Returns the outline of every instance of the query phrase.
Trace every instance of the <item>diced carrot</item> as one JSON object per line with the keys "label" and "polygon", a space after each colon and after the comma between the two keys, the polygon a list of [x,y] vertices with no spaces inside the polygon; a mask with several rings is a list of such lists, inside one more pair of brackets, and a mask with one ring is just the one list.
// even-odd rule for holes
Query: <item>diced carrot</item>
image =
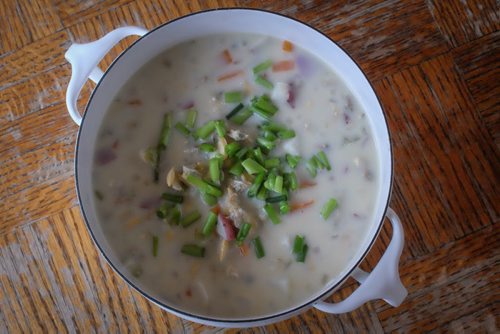
{"label": "diced carrot", "polygon": [[218,215],[219,214],[221,210],[219,205],[217,205],[211,209],[212,212]]}
{"label": "diced carrot", "polygon": [[290,41],[286,40],[284,40],[282,46],[282,50],[286,52],[292,52],[293,50],[293,45]]}
{"label": "diced carrot", "polygon": [[134,106],[138,106],[142,105],[142,101],[139,99],[131,99],[133,100],[129,100],[127,103],[130,105]]}
{"label": "diced carrot", "polygon": [[312,187],[317,185],[316,183],[308,180],[304,180],[299,183],[299,189],[302,189]]}
{"label": "diced carrot", "polygon": [[135,226],[140,224],[141,222],[142,221],[137,218],[138,217],[134,217],[128,221],[126,225],[127,228],[131,228]]}
{"label": "diced carrot", "polygon": [[273,64],[272,67],[272,71],[275,72],[287,71],[291,70],[295,67],[295,63],[294,60],[283,60],[285,61],[280,61]]}
{"label": "diced carrot", "polygon": [[310,201],[296,203],[292,203],[291,205],[291,209],[290,211],[292,212],[303,209],[308,207],[314,203],[314,200],[310,200]]}
{"label": "diced carrot", "polygon": [[227,64],[231,64],[233,61],[230,51],[228,49],[224,49],[224,50],[222,54],[224,60]]}
{"label": "diced carrot", "polygon": [[217,81],[221,82],[222,81],[228,80],[243,74],[243,71],[241,70],[235,70],[237,71],[233,71],[220,76],[217,79]]}
{"label": "diced carrot", "polygon": [[248,245],[244,244],[243,244],[240,246],[239,247],[241,255],[246,256],[247,256],[249,248],[248,249]]}

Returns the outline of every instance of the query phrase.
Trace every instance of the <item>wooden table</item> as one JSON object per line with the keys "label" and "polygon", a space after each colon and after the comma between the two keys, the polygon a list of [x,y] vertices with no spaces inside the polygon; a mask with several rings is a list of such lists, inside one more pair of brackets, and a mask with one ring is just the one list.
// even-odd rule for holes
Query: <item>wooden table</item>
{"label": "wooden table", "polygon": [[[298,317],[270,326],[243,332],[426,332],[431,331],[498,332],[500,311],[499,147],[500,143],[500,6],[496,0],[327,1],[130,1],[2,0],[0,4],[0,252],[0,332],[184,332],[216,332],[220,330],[190,323],[161,310],[124,284],[96,251],[83,222],[76,198],[74,180],[74,147],[78,128],[67,114],[64,98],[71,71],[63,55],[71,43],[93,41],[118,26],[130,24],[151,28],[185,14],[209,8],[243,6],[270,9],[304,21],[328,34],[352,55],[366,73],[380,98],[388,119],[394,147],[395,181],[391,205],[400,215],[406,231],[406,246],[401,259],[400,274],[410,294],[401,307],[393,308],[381,301],[369,303],[353,312],[337,316],[311,310]],[[385,229],[363,265],[365,269],[373,268],[390,239],[390,230]],[[123,40],[102,62],[103,69],[135,38]],[[357,287],[350,282],[331,299],[340,301]],[[80,100],[83,108],[93,87],[87,83]]]}

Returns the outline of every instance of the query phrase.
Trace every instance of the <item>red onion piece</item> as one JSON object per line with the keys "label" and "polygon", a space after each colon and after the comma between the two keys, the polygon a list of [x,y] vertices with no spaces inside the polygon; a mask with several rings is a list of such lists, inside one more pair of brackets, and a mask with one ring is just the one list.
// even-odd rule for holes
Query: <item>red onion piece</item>
{"label": "red onion piece", "polygon": [[226,216],[219,214],[218,217],[217,229],[217,233],[225,240],[226,240],[230,241],[235,239],[236,237],[236,229],[232,220]]}

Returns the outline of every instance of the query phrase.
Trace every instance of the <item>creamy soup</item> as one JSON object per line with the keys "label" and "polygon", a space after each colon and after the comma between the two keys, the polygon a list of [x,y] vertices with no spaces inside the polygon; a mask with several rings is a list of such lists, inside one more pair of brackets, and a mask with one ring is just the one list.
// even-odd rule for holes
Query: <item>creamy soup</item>
{"label": "creamy soup", "polygon": [[368,118],[346,85],[320,60],[291,43],[260,35],[230,34],[208,36],[180,44],[167,50],[140,69],[119,91],[107,113],[98,134],[93,173],[96,206],[103,231],[116,256],[135,283],[151,295],[178,309],[204,316],[231,318],[261,316],[298,306],[338,277],[362,245],[372,224],[379,181],[378,158]]}

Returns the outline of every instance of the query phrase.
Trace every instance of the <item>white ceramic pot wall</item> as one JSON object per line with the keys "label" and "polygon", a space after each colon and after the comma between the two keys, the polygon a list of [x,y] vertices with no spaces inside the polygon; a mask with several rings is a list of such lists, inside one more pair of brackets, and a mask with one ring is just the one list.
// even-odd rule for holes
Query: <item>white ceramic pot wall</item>
{"label": "white ceramic pot wall", "polygon": [[[393,169],[390,139],[386,121],[380,104],[368,80],[354,61],[336,44],[320,32],[298,21],[281,15],[259,10],[241,9],[225,9],[195,13],[167,23],[149,32],[140,27],[122,27],[111,32],[96,42],[85,44],[73,44],[66,53],[66,58],[72,65],[72,77],[68,87],[66,99],[68,110],[74,121],[80,126],[76,149],[76,160],[75,167],[77,192],[84,218],[95,243],[109,263],[120,276],[147,298],[161,307],[183,318],[208,325],[230,327],[247,327],[267,324],[289,318],[311,307],[330,313],[348,312],[373,299],[382,299],[394,306],[398,306],[404,299],[407,293],[399,278],[398,264],[404,241],[402,226],[397,216],[388,206],[392,184]],[[330,66],[345,82],[366,112],[371,124],[380,161],[380,188],[374,217],[375,221],[362,248],[355,255],[338,280],[331,282],[300,306],[258,318],[224,319],[204,317],[180,310],[147,294],[127,278],[127,272],[114,256],[100,227],[93,199],[91,176],[94,148],[98,132],[105,113],[119,89],[140,67],[166,49],[186,40],[217,33],[253,33],[270,35],[282,40],[286,39],[315,55]],[[386,216],[392,224],[393,235],[389,246],[374,270],[370,273],[363,272],[358,266],[372,246],[384,222]],[[104,74],[96,65],[118,41],[130,35],[142,36],[116,59]],[[322,301],[334,292],[350,275],[362,283],[353,294],[340,303],[327,303]],[[97,84],[82,118],[76,108],[76,101],[81,88],[89,78]]]}

